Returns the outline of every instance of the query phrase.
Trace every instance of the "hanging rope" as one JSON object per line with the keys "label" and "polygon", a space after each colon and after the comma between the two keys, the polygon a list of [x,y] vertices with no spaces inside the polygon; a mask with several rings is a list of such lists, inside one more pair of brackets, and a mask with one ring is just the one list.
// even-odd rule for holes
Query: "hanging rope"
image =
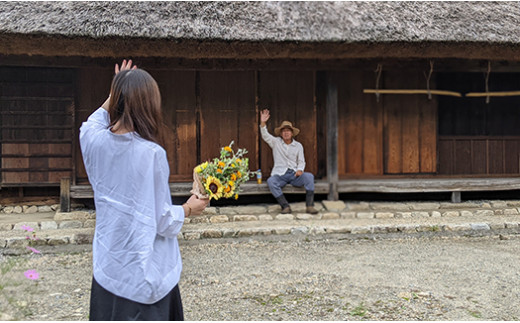
{"label": "hanging rope", "polygon": [[379,102],[380,95],[379,90],[379,85],[380,79],[382,72],[382,64],[378,64],[375,73],[377,74],[376,79],[376,84],[375,89],[376,89],[375,93],[376,97],[376,102]]}
{"label": "hanging rope", "polygon": [[433,71],[433,67],[434,65],[433,60],[430,60],[430,69],[429,73],[427,77],[427,89],[428,99],[431,100],[432,100],[432,94],[430,88],[430,81]]}
{"label": "hanging rope", "polygon": [[489,94],[486,97],[486,104],[489,104],[490,100],[489,91],[489,77],[491,69],[491,63],[492,62],[488,61],[488,67],[485,80],[485,92]]}

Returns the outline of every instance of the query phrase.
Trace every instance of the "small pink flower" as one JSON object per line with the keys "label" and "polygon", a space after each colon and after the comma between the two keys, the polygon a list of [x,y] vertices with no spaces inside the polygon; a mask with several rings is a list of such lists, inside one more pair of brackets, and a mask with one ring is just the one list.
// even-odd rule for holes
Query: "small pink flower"
{"label": "small pink flower", "polygon": [[31,269],[24,272],[25,277],[31,280],[37,280],[39,277],[39,273],[34,270],[35,269]]}
{"label": "small pink flower", "polygon": [[36,254],[40,254],[41,252],[38,250],[32,247],[27,246],[26,248],[30,250],[34,253]]}
{"label": "small pink flower", "polygon": [[35,230],[31,227],[26,225],[22,225],[21,228],[21,229],[26,231],[28,232],[32,232]]}

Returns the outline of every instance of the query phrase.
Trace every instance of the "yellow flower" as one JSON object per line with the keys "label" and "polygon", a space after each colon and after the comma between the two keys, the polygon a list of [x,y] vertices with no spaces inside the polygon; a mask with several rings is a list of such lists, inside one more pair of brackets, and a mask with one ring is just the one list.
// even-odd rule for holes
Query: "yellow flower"
{"label": "yellow flower", "polygon": [[241,159],[239,158],[237,158],[236,161],[239,165],[241,163]]}
{"label": "yellow flower", "polygon": [[240,178],[242,177],[242,175],[240,171],[237,171],[237,177]]}
{"label": "yellow flower", "polygon": [[200,165],[202,168],[202,169],[206,169],[208,165],[208,162],[207,161],[205,162]]}
{"label": "yellow flower", "polygon": [[238,194],[239,193],[235,194],[235,200],[239,199],[238,198]]}
{"label": "yellow flower", "polygon": [[232,187],[234,187],[235,183],[233,180],[229,180],[231,181],[228,181],[228,185]]}
{"label": "yellow flower", "polygon": [[225,167],[225,163],[221,161],[219,161],[218,164],[218,166],[222,168]]}
{"label": "yellow flower", "polygon": [[235,174],[231,174],[231,179],[234,181],[236,181],[237,177]]}
{"label": "yellow flower", "polygon": [[197,173],[201,173],[203,170],[202,165],[198,165],[195,169],[195,170]]}
{"label": "yellow flower", "polygon": [[205,187],[209,194],[210,201],[213,197],[213,199],[218,200],[221,196],[222,198],[223,187],[219,179],[212,176],[209,176],[206,180]]}
{"label": "yellow flower", "polygon": [[232,150],[229,146],[225,146],[227,147],[224,147],[224,151],[225,150],[229,152],[232,152]]}
{"label": "yellow flower", "polygon": [[235,166],[236,165],[232,163],[231,166],[232,167],[234,168]]}
{"label": "yellow flower", "polygon": [[233,194],[235,194],[233,189],[229,186],[226,186],[225,190],[224,188],[224,196],[225,198],[229,198],[233,196]]}
{"label": "yellow flower", "polygon": [[221,170],[220,168],[216,170],[217,172],[218,173],[222,173],[223,172],[222,169]]}

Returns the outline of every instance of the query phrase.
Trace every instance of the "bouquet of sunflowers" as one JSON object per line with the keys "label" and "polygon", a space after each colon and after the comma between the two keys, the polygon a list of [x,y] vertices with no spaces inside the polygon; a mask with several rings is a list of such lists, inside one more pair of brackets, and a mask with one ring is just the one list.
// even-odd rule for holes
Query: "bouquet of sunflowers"
{"label": "bouquet of sunflowers", "polygon": [[243,157],[248,151],[244,149],[238,149],[235,153],[232,148],[233,141],[227,146],[221,148],[220,158],[214,158],[213,161],[207,161],[199,165],[194,168],[194,181],[191,193],[196,195],[200,198],[208,198],[217,200],[221,198],[229,198],[234,197],[236,200],[240,191],[240,185],[248,180],[251,175],[249,170],[248,159]]}

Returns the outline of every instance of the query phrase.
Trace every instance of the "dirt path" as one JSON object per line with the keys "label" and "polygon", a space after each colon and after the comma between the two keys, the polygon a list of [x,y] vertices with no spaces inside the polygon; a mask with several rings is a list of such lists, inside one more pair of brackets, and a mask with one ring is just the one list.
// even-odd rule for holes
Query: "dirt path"
{"label": "dirt path", "polygon": [[[359,240],[337,237],[315,240],[293,236],[283,238],[181,241],[184,269],[180,285],[186,320],[516,320],[520,319],[519,298],[520,239],[513,235],[504,241],[494,237],[468,238],[408,238],[376,240]],[[24,279],[17,286],[7,286],[3,291],[11,293],[13,307],[0,319],[47,320],[87,320],[91,274],[91,254],[88,246],[53,254],[49,249],[43,256],[31,259],[29,263],[41,273],[42,279],[37,286]],[[5,277],[20,277],[27,265],[12,269]]]}

